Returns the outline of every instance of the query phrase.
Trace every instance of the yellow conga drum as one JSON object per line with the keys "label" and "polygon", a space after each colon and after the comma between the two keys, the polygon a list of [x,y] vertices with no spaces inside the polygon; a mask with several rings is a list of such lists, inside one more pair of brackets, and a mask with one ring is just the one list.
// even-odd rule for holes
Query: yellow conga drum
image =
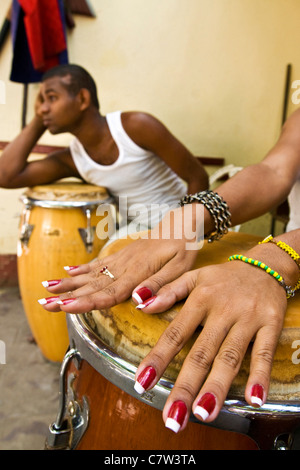
{"label": "yellow conga drum", "polygon": [[[244,391],[249,371],[250,347],[218,418],[211,424],[202,424],[192,414],[185,430],[176,434],[165,428],[162,418],[162,410],[187,354],[200,331],[195,332],[188,344],[176,355],[155,387],[141,396],[134,391],[135,372],[142,359],[149,353],[165,329],[183,306],[179,303],[164,313],[150,316],[137,309],[131,299],[111,308],[92,311],[82,315],[69,315],[67,319],[71,348],[64,358],[60,377],[61,383],[60,408],[55,422],[50,425],[46,448],[63,448],[83,450],[194,450],[250,450],[280,448],[293,446],[293,431],[300,426],[300,376],[299,372],[300,354],[300,295],[289,301],[283,330],[274,359],[268,402],[259,409],[252,407],[245,402]],[[225,262],[230,254],[250,249],[259,241],[258,237],[232,232],[213,244],[205,243],[198,256],[196,267]],[[132,240],[122,238],[101,250],[103,256],[116,252]],[[290,437],[283,442],[283,437]]]}
{"label": "yellow conga drum", "polygon": [[[22,195],[23,210],[20,226],[17,252],[18,256],[18,273],[20,292],[28,322],[35,340],[45,358],[52,361],[61,361],[65,355],[69,342],[65,313],[61,312],[55,314],[46,312],[38,302],[38,299],[50,296],[42,285],[42,281],[66,277],[64,266],[79,265],[90,261],[96,257],[108,239],[109,233],[102,229],[107,221],[108,231],[112,229],[114,216],[113,201],[104,188],[77,182],[59,182],[54,184],[30,188]],[[98,232],[101,225],[102,233]]]}

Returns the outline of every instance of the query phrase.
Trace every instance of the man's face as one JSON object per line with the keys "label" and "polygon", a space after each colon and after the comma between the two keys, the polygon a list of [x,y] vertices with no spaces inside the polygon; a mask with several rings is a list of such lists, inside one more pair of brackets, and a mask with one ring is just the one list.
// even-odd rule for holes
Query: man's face
{"label": "man's face", "polygon": [[42,118],[44,124],[52,134],[56,134],[64,132],[71,132],[74,130],[74,126],[77,126],[80,118],[80,110],[78,97],[71,95],[63,83],[68,83],[69,77],[55,77],[47,79],[41,84],[40,91],[40,100],[38,113]]}

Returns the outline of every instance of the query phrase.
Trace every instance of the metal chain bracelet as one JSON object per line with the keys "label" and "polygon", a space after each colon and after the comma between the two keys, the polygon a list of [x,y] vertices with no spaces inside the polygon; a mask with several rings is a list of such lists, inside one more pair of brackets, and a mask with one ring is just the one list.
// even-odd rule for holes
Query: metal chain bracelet
{"label": "metal chain bracelet", "polygon": [[182,198],[180,202],[181,206],[195,202],[203,204],[209,212],[213,218],[215,226],[215,230],[205,236],[208,240],[208,242],[212,242],[219,239],[228,232],[231,225],[231,215],[227,203],[223,199],[223,198],[216,193],[210,190],[206,190],[192,195],[187,195]]}

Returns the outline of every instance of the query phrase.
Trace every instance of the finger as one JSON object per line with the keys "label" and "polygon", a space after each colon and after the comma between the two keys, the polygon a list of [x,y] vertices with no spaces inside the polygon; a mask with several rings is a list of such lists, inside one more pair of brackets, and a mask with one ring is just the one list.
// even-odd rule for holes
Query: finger
{"label": "finger", "polygon": [[[59,279],[42,281],[43,286],[52,294],[60,294],[64,293],[68,291],[72,291],[88,284],[94,280],[95,278],[102,277],[100,272],[104,265],[102,260],[96,260],[91,263],[83,265],[73,268],[68,267],[70,274],[72,271],[72,277]],[[103,282],[103,288],[107,283],[108,282]],[[101,279],[104,281],[104,278]]]}
{"label": "finger", "polygon": [[274,356],[281,332],[268,325],[261,328],[257,334],[253,345],[251,357],[250,372],[245,391],[245,397],[247,402],[252,406],[259,407],[265,403],[270,385],[270,380],[273,361]]}
{"label": "finger", "polygon": [[241,322],[234,325],[228,333],[223,342],[213,362],[212,367],[206,380],[195,400],[193,404],[193,412],[196,417],[202,421],[209,422],[213,421],[219,413],[227,396],[232,383],[238,372],[249,344],[255,332],[244,323],[246,322]]}
{"label": "finger", "polygon": [[[200,304],[194,290],[191,294],[181,310],[173,321],[169,325],[160,337],[156,344],[145,358],[140,364],[136,373],[136,381],[139,382],[140,374],[149,366],[153,367],[155,371],[155,383],[159,380],[168,365],[173,358],[182,348],[195,331],[205,314],[205,310]],[[148,381],[146,388],[151,388],[153,384]]]}
{"label": "finger", "polygon": [[101,273],[100,262],[93,263],[94,268],[96,265],[99,269],[93,269],[89,266],[87,274],[78,275],[72,278],[65,278],[57,280],[47,281],[42,283],[51,295],[37,300],[44,308],[46,310],[50,312],[56,312],[61,310],[57,302],[61,304],[62,300],[66,303],[73,299],[82,295],[87,295],[103,288],[111,282],[108,278]]}
{"label": "finger", "polygon": [[102,259],[100,256],[95,258],[91,261],[90,262],[79,265],[68,266],[64,266],[65,271],[70,275],[72,276],[76,276],[80,274],[85,274],[90,272],[95,269],[99,268],[107,263],[107,257],[103,258]]}
{"label": "finger", "polygon": [[[196,396],[208,375],[214,360],[224,339],[226,338],[227,330],[225,321],[217,323],[213,317],[209,317],[204,328],[195,342],[185,360],[182,368],[178,376],[174,386],[166,402],[163,412],[163,418],[167,427],[169,418],[172,411],[173,404],[181,401],[185,404],[189,414]],[[184,421],[179,429],[183,430],[186,424]]]}
{"label": "finger", "polygon": [[[185,345],[205,316],[207,311],[207,304],[201,299],[201,295],[195,290],[190,295],[187,301],[182,309],[160,338],[156,345],[139,366],[136,373],[136,377],[135,390],[140,393],[154,386],[163,374],[168,365],[174,357]],[[213,321],[210,329],[204,329],[200,335],[202,342],[198,349],[196,342],[185,360],[184,365],[175,384],[176,389],[171,392],[164,409],[163,416],[167,427],[171,427],[176,433],[180,429],[184,429],[188,420],[193,400],[199,389],[199,381],[206,375],[218,347],[220,340],[220,333],[215,327]],[[186,381],[182,375],[185,365],[189,360],[192,364],[192,369],[186,368],[187,374],[191,371],[192,381]],[[196,368],[196,377],[197,375],[197,370],[201,370],[199,379],[194,383],[195,372],[193,368],[194,364]],[[179,425],[176,422],[178,410],[181,417]],[[208,344],[208,347],[201,348],[201,344]],[[224,332],[225,328],[221,328],[221,336]]]}
{"label": "finger", "polygon": [[[145,277],[143,282],[135,287],[132,293],[132,298],[135,303],[140,304],[157,294],[165,286],[175,280],[189,269],[191,268],[195,260],[195,253],[190,252],[186,257],[185,262],[181,261],[181,256],[176,256],[171,259],[163,266],[159,269],[155,269],[155,274],[149,277]],[[184,298],[178,283],[177,283],[175,295],[177,291],[180,298]],[[186,286],[184,286],[182,291],[185,291]],[[164,296],[166,299],[167,291],[166,291]],[[170,295],[173,294],[169,291]]]}
{"label": "finger", "polygon": [[47,297],[39,299],[38,298],[38,303],[46,310],[50,312],[59,312],[61,311],[60,306],[57,302],[61,299],[60,298],[59,296],[50,296],[52,297]]}
{"label": "finger", "polygon": [[[88,293],[83,293],[89,290],[90,285],[85,286],[77,290],[68,292],[69,296],[64,295],[59,297],[58,304],[60,305],[60,309],[68,313],[73,313],[77,314],[84,313],[91,310],[105,308],[109,308],[122,302],[129,298],[133,288],[134,280],[124,275],[114,281],[111,280],[105,281],[109,283],[103,287],[102,282],[97,286],[96,281],[93,281],[93,289]],[[49,311],[53,311],[53,304],[48,304],[43,307]]]}
{"label": "finger", "polygon": [[153,296],[151,290],[145,287],[135,290],[132,296],[134,302],[138,302],[137,309],[143,310],[147,313],[159,313],[164,312],[173,306],[175,303],[187,298],[194,288],[197,280],[198,270],[194,270],[184,274],[174,281],[167,284],[160,289],[155,296]]}

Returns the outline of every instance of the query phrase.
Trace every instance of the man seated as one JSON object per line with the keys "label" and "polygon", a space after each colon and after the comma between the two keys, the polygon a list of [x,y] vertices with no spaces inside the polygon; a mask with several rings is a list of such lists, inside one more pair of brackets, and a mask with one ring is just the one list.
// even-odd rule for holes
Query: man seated
{"label": "man seated", "polygon": [[[115,111],[104,116],[100,113],[96,84],[88,72],[78,65],[62,65],[50,69],[43,77],[39,94],[36,101],[34,118],[4,150],[0,159],[0,186],[6,188],[15,188],[47,184],[66,177],[79,177],[85,182],[106,188],[118,203],[121,198],[125,199],[128,218],[131,209],[133,219],[140,212],[139,223],[141,229],[146,229],[156,225],[162,215],[171,209],[186,192],[195,192],[208,187],[208,177],[200,162],[169,131],[158,119],[144,112],[127,112]],[[28,162],[28,158],[34,146],[47,129],[54,135],[67,132],[71,133],[74,137],[68,148],[54,152],[41,160]]]}

